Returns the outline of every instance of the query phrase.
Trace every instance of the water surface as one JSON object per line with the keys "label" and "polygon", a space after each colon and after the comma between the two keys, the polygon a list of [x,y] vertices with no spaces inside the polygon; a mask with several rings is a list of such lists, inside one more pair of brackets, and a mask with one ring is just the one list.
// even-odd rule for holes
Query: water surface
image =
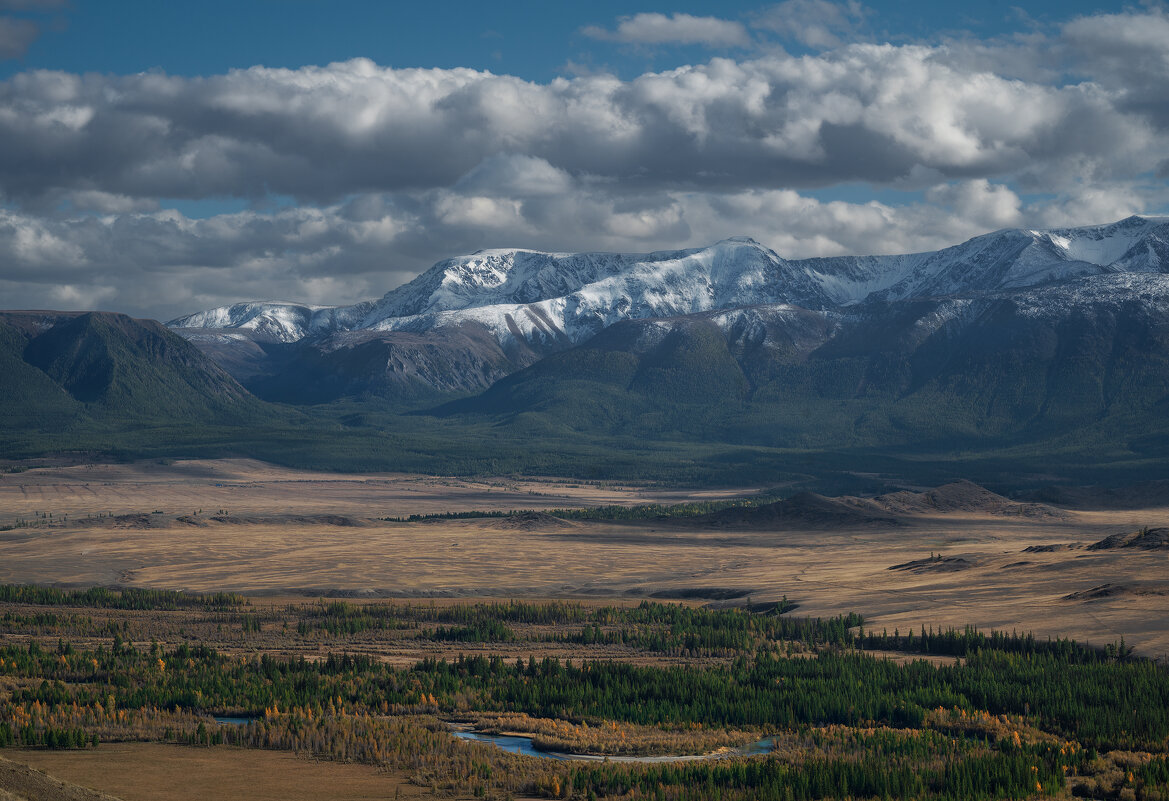
{"label": "water surface", "polygon": [[719,759],[737,756],[766,755],[774,750],[774,740],[768,738],[737,748],[705,754],[634,756],[607,756],[543,751],[536,748],[531,737],[515,735],[499,735],[457,730],[451,733],[459,739],[489,743],[507,752],[559,760],[603,761],[607,759],[612,762],[654,763]]}

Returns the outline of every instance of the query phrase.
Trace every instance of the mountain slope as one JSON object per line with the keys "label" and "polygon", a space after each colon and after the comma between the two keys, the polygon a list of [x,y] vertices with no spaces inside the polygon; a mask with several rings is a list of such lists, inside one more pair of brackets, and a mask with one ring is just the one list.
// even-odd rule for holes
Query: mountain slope
{"label": "mountain slope", "polygon": [[1169,426],[1169,302],[1169,276],[1147,275],[1082,279],[1063,286],[1057,304],[1043,288],[971,298],[865,303],[840,314],[770,307],[618,323],[576,348],[552,355],[502,380],[481,395],[443,406],[439,413],[531,422],[533,414],[566,428],[792,447],[904,445],[943,449],[1036,441],[1064,436],[1086,426],[1110,426],[1125,432],[1123,441],[1138,447],[1146,431]]}
{"label": "mountain slope", "polygon": [[[1111,225],[1047,231],[1000,231],[936,253],[789,261],[748,240],[728,240],[707,248],[632,256],[491,251],[445,261],[377,302],[334,308],[263,303],[238,305],[181,319],[181,338],[155,324],[110,314],[0,314],[0,368],[5,369],[8,443],[16,426],[53,434],[55,447],[74,447],[76,431],[123,432],[86,442],[125,442],[124,432],[148,430],[134,442],[156,455],[181,440],[156,437],[150,426],[171,426],[215,453],[238,452],[352,469],[523,470],[602,477],[612,475],[756,481],[758,476],[807,477],[829,472],[863,484],[863,474],[974,477],[1005,483],[1022,470],[1045,475],[1057,467],[1079,482],[1122,473],[1134,480],[1169,475],[1169,219],[1131,218]],[[261,399],[315,405],[302,413],[257,401],[199,352],[212,357]]]}
{"label": "mountain slope", "polygon": [[306,305],[276,301],[257,301],[240,303],[192,314],[167,322],[168,327],[199,329],[232,329],[247,333],[251,340],[263,342],[294,342],[312,334],[354,328],[372,307],[372,302],[348,307],[331,307]]}
{"label": "mountain slope", "polygon": [[[520,361],[516,363],[489,332],[472,322],[423,334],[400,331],[388,332],[364,331],[318,337],[281,347],[263,346],[243,341],[262,349],[267,361],[253,374],[242,379],[247,388],[261,398],[297,403],[325,403],[348,397],[391,398],[401,403],[438,399],[448,395],[481,392],[497,380],[536,359],[513,353]],[[242,353],[241,342],[233,342],[232,357]]]}
{"label": "mountain slope", "polygon": [[3,392],[0,390],[0,419],[4,419],[6,427],[19,430],[43,430],[62,427],[84,414],[84,407],[61,386],[42,371],[25,361],[23,355],[28,342],[25,332],[4,315],[0,315],[0,373]]}
{"label": "mountain slope", "polygon": [[124,315],[108,313],[7,313],[0,313],[0,359],[7,368],[3,374],[4,395],[10,397],[5,409],[27,421],[46,420],[49,413],[57,420],[88,420],[132,419],[138,421],[203,420],[221,422],[241,422],[262,414],[262,405],[194,346],[155,321],[132,319]]}

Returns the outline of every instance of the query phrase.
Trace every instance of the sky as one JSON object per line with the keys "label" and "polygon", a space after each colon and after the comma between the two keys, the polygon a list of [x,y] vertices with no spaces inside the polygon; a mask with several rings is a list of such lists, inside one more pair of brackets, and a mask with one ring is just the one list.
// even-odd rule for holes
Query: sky
{"label": "sky", "polygon": [[102,0],[0,0],[0,308],[105,309],[161,319],[243,300],[275,299],[336,306],[379,297],[443,258],[495,247],[636,252],[701,246],[731,236],[750,236],[788,258],[931,250],[1003,227],[1043,228],[1108,223],[1130,215],[1169,213],[1169,10],[1162,2],[883,2],[796,0],[777,2],[375,2],[299,0],[207,0],[195,4]]}

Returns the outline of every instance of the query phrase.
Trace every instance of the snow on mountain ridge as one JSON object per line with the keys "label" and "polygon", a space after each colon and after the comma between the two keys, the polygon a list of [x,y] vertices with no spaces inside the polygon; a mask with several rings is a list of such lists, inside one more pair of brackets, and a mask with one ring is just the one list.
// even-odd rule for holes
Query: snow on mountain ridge
{"label": "snow on mountain ridge", "polygon": [[939,297],[1019,289],[1118,272],[1169,272],[1169,217],[1132,217],[1106,225],[1046,230],[1003,229],[939,251],[903,255],[830,257],[788,261],[748,238],[736,237],[702,248],[635,254],[599,253],[551,253],[520,249],[492,249],[441,261],[409,283],[387,293],[381,300],[343,308],[259,302],[215,309],[170,321],[173,327],[242,329],[275,341],[290,342],[311,334],[359,329],[421,331],[469,322],[485,325],[503,343],[521,340],[548,344],[577,342],[620,320],[667,317],[760,304],[790,304],[810,309],[828,310],[875,299],[894,301],[915,297]]}
{"label": "snow on mountain ridge", "polygon": [[1044,236],[1063,252],[1069,260],[1086,262],[1103,267],[1116,263],[1126,256],[1133,246],[1144,238],[1169,224],[1169,217],[1144,217],[1132,216],[1123,220],[1105,225],[1074,228],[1055,229],[1045,232],[1032,232],[1039,236]]}
{"label": "snow on mountain ridge", "polygon": [[312,319],[315,313],[328,307],[274,301],[256,301],[240,303],[196,313],[168,322],[167,326],[190,328],[229,328],[251,331],[261,337],[283,342],[291,342],[301,339],[310,331]]}
{"label": "snow on mountain ridge", "polygon": [[366,302],[346,307],[337,307],[278,301],[248,301],[191,314],[166,322],[167,327],[182,329],[230,329],[251,332],[251,338],[262,341],[292,343],[314,333],[353,329],[373,304]]}
{"label": "snow on mountain ridge", "polygon": [[512,339],[578,341],[619,320],[681,315],[789,296],[806,304],[819,305],[825,300],[814,281],[787,267],[787,262],[748,238],[738,238],[702,248],[636,255],[603,253],[548,253],[526,250],[494,250],[445,260],[406,286],[387,294],[363,323],[363,327],[385,330],[412,330],[470,320],[487,325],[503,342]]}

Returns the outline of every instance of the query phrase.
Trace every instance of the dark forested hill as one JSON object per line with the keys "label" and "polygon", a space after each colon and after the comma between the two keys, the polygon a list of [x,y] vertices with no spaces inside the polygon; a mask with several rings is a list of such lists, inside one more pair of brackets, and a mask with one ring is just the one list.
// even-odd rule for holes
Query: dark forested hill
{"label": "dark forested hill", "polygon": [[6,433],[49,434],[87,430],[96,426],[189,423],[244,424],[264,417],[266,408],[224,371],[192,345],[156,321],[135,319],[114,313],[0,312],[0,409]]}

